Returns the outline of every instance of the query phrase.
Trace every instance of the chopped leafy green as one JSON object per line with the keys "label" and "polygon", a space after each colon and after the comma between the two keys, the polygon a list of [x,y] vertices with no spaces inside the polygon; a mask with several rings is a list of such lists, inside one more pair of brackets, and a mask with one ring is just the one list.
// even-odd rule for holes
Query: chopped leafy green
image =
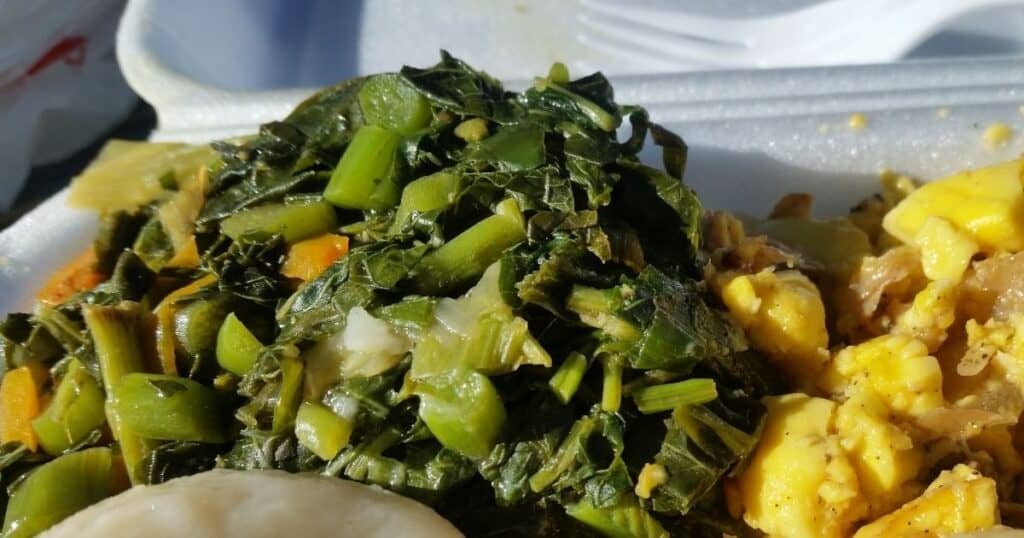
{"label": "chopped leafy green", "polygon": [[482,459],[490,452],[503,428],[507,414],[501,398],[493,384],[485,375],[473,371],[457,370],[450,374],[432,376],[416,381],[412,390],[420,398],[419,413],[423,421],[442,445],[471,458]]}
{"label": "chopped leafy green", "polygon": [[571,399],[578,389],[588,366],[586,357],[577,352],[573,352],[568,356],[549,381],[549,385],[554,393],[563,404],[567,403]]}
{"label": "chopped leafy green", "polygon": [[5,536],[21,537],[33,536],[44,531],[64,518],[115,493],[116,489],[112,472],[114,458],[109,448],[92,448],[64,455],[41,466],[33,472],[13,490],[6,511],[3,532]]}
{"label": "chopped leafy green", "polygon": [[510,125],[501,129],[495,134],[474,145],[470,146],[465,158],[469,162],[485,162],[491,164],[499,170],[517,171],[534,169],[544,164],[546,157],[544,143],[544,130],[539,126],[530,123]]}
{"label": "chopped leafy green", "polygon": [[693,378],[683,381],[645,387],[635,391],[632,395],[638,408],[642,413],[649,414],[672,410],[681,406],[701,404],[713,400],[718,396],[714,381],[710,379]]}
{"label": "chopped leafy green", "polygon": [[[44,451],[29,455],[22,446],[0,447],[3,483],[48,460],[119,448],[110,465],[125,467],[134,484],[155,483],[217,467],[321,473],[376,484],[429,503],[469,536],[707,536],[736,529],[723,514],[721,480],[740,468],[757,440],[764,410],[757,401],[780,386],[705,289],[700,234],[703,208],[682,179],[687,147],[680,137],[651,122],[645,109],[616,104],[612,86],[600,72],[574,79],[560,63],[523,92],[509,92],[497,80],[442,51],[439,64],[351,80],[323,90],[252,135],[185,150],[206,165],[197,171],[143,167],[156,187],[134,207],[111,208],[94,247],[105,282],[58,305],[43,305],[0,322],[0,370],[32,364],[51,371],[52,402],[34,423]],[[668,478],[642,500],[633,485],[645,463],[663,466]],[[191,188],[193,204],[171,231],[160,218],[171,199]],[[639,156],[648,137],[662,150],[665,171],[641,163]],[[298,263],[310,268],[308,280],[285,278],[282,269]],[[344,234],[345,248],[320,249],[324,234]],[[139,146],[136,155],[161,154],[157,145]],[[71,498],[74,508],[98,495]]]}
{"label": "chopped leafy green", "polygon": [[96,255],[96,269],[103,274],[111,273],[122,251],[131,247],[146,220],[146,216],[141,212],[118,211],[105,215],[101,222],[99,231],[93,244],[93,248]]}
{"label": "chopped leafy green", "polygon": [[635,501],[624,501],[613,507],[599,508],[584,500],[566,507],[569,515],[600,531],[603,535],[614,538],[663,538],[669,536],[667,532],[658,521],[648,513]]}
{"label": "chopped leafy green", "polygon": [[511,105],[505,100],[505,92],[500,83],[485,73],[475,70],[462,61],[452,56],[447,51],[441,51],[441,63],[429,68],[423,69],[406,66],[401,69],[400,74],[422,94],[434,103],[437,108],[460,114],[497,119],[504,119],[510,112]]}
{"label": "chopped leafy green", "polygon": [[707,305],[698,284],[691,280],[677,281],[652,267],[647,267],[635,278],[613,289],[601,290],[577,286],[568,298],[568,307],[579,316],[581,322],[599,329],[626,351],[630,364],[633,368],[670,370],[686,374],[704,360],[716,361],[721,357],[728,357],[744,348],[742,336],[720,313]]}
{"label": "chopped leafy green", "polygon": [[667,433],[655,460],[666,469],[669,481],[655,489],[651,506],[656,512],[684,514],[710,492],[712,488],[753,450],[764,418],[764,410],[759,402],[744,398],[740,394],[730,394],[706,404],[678,407],[666,421]]}

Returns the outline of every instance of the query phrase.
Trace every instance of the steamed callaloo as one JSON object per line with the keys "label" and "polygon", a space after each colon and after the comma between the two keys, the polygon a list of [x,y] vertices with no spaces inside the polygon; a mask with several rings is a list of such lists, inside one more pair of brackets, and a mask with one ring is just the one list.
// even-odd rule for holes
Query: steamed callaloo
{"label": "steamed callaloo", "polygon": [[[643,108],[615,104],[611,86],[600,73],[573,80],[560,64],[519,94],[446,54],[436,66],[356,79],[325,89],[252,136],[200,146],[112,142],[72,188],[71,202],[101,211],[102,228],[91,250],[51,280],[32,314],[11,314],[0,327],[4,375],[0,397],[3,481],[9,488],[4,529],[10,535],[30,535],[129,485],[152,484],[214,468],[307,471],[375,484],[429,504],[469,536],[716,536],[746,532],[726,511],[720,481],[737,472],[755,446],[767,412],[759,400],[778,386],[702,282],[701,205],[681,180],[687,149],[680,137],[650,122]],[[637,156],[649,136],[664,154],[664,170],[642,164]]]}

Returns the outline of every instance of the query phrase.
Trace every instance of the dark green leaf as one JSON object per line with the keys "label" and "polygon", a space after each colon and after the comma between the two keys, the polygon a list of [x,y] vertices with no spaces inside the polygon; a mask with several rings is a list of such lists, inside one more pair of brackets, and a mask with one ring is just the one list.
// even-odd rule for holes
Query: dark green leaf
{"label": "dark green leaf", "polygon": [[588,251],[584,245],[565,236],[557,236],[545,248],[539,256],[537,268],[525,276],[518,284],[518,295],[523,302],[539,306],[558,316],[566,317],[564,306],[565,300],[573,285],[580,284],[595,286],[609,285],[617,279],[617,275],[602,271],[598,260]]}
{"label": "dark green leaf", "polygon": [[284,253],[284,242],[279,235],[268,237],[259,234],[241,236],[238,241],[230,242],[224,236],[202,256],[201,266],[216,276],[219,288],[245,300],[272,307],[285,292],[287,284],[280,272],[280,266]]}
{"label": "dark green leaf", "polygon": [[668,432],[654,461],[666,468],[669,481],[655,489],[651,507],[658,512],[685,515],[693,506],[709,493],[718,481],[742,462],[755,446],[766,411],[760,403],[737,391],[707,404],[678,409],[666,423]]}
{"label": "dark green leaf", "polygon": [[596,73],[572,82],[564,87],[543,80],[520,95],[520,102],[533,114],[548,115],[556,121],[567,120],[606,132],[613,132],[622,121],[614,101],[612,87],[601,73]]}
{"label": "dark green leaf", "polygon": [[146,220],[145,215],[141,212],[133,213],[119,211],[104,216],[101,221],[100,229],[94,242],[93,247],[96,257],[96,270],[104,274],[110,274],[113,270],[116,263],[122,251],[131,247]]}
{"label": "dark green leaf", "polygon": [[509,417],[511,421],[507,429],[510,433],[509,438],[496,445],[492,452],[479,466],[481,476],[492,483],[496,503],[503,506],[510,506],[524,501],[531,496],[529,478],[539,470],[544,463],[554,457],[562,438],[568,430],[573,416],[570,409],[561,405],[544,392],[521,408],[521,412]]}
{"label": "dark green leaf", "polygon": [[[700,223],[703,213],[703,209],[695,193],[679,180],[657,169],[634,163],[620,162],[620,165],[637,173],[646,180],[655,191],[660,199],[678,216],[678,232],[689,241],[691,250],[695,251],[700,245]],[[661,223],[664,226],[668,225],[671,221]]]}
{"label": "dark green leaf", "polygon": [[[748,530],[727,517],[717,483],[740,468],[756,441],[764,412],[758,398],[784,388],[713,303],[701,282],[700,203],[681,181],[687,150],[682,139],[650,121],[643,107],[617,105],[611,85],[600,72],[572,81],[561,65],[524,92],[508,92],[493,78],[444,52],[436,66],[341,83],[312,95],[283,120],[266,123],[254,135],[211,144],[220,157],[210,165],[205,200],[195,228],[199,267],[166,268],[175,250],[157,215],[164,201],[106,217],[94,247],[108,281],[57,306],[39,305],[32,315],[12,315],[0,324],[0,373],[32,362],[45,366],[58,381],[77,360],[98,378],[99,364],[82,312],[84,305],[134,301],[149,309],[174,290],[207,275],[216,280],[172,304],[173,355],[181,375],[213,388],[236,420],[226,444],[154,443],[146,447],[141,480],[152,484],[217,467],[313,472],[376,484],[428,502],[469,536],[595,536],[586,523],[616,532],[705,537]],[[388,185],[361,184],[387,203],[353,205],[367,209],[331,209],[330,233],[343,234],[350,245],[343,257],[324,251],[325,270],[302,284],[280,275],[284,261],[299,259],[298,232],[259,220],[267,214],[248,208],[322,198],[334,170],[367,119],[376,127],[402,128],[401,140],[391,138],[383,161],[366,154]],[[348,445],[327,462],[300,443],[290,424],[299,400],[323,405],[353,425]],[[679,397],[672,421],[662,423],[669,405],[642,405],[622,394],[638,387],[685,382],[696,375],[714,382],[719,398],[701,406]],[[260,341],[252,366],[242,378],[223,372],[215,359],[218,330],[231,313]],[[0,448],[2,485],[50,457],[9,444]],[[633,494],[633,480],[644,464],[655,461],[667,468],[670,479],[642,503]],[[466,393],[488,403],[491,416],[470,429],[446,408],[466,408]],[[648,133],[663,152],[665,172],[640,163]],[[145,362],[131,368],[152,371],[153,326],[138,325]],[[229,237],[221,234],[221,221],[244,211],[251,222]],[[365,341],[347,319],[355,306],[369,311]],[[109,435],[96,430],[69,450],[112,444]],[[382,374],[356,378],[350,364],[387,364]],[[448,257],[434,256],[459,236],[472,245]],[[164,398],[182,390],[179,383],[167,380],[153,386]],[[452,294],[469,287],[474,291],[457,300],[415,293]],[[469,365],[460,378],[453,375],[451,364]],[[176,189],[177,178],[162,178],[165,189]],[[410,106],[388,107],[396,97]]]}
{"label": "dark green leaf", "polygon": [[334,167],[356,129],[365,122],[358,104],[357,94],[365,79],[360,77],[348,80],[321,90],[303,102],[286,118],[285,122],[293,126],[306,136],[306,144],[298,158],[295,168],[301,170],[316,166]]}
{"label": "dark green leaf", "polygon": [[468,197],[478,205],[489,206],[507,196],[515,198],[521,210],[549,209],[564,212],[572,212],[574,208],[574,196],[570,181],[561,176],[557,168],[553,166],[543,166],[532,170],[514,171],[493,170],[487,171],[479,171],[468,169],[458,172],[467,179],[466,187],[458,196],[458,205],[465,205]]}
{"label": "dark green leaf", "polygon": [[428,99],[434,102],[436,107],[460,114],[488,118],[502,123],[512,118],[515,114],[512,104],[505,100],[505,93],[500,83],[485,73],[475,70],[460,60],[453,57],[446,51],[441,51],[441,61],[435,66],[423,69],[406,66],[401,69],[400,74]]}
{"label": "dark green leaf", "polygon": [[478,143],[469,146],[464,159],[470,162],[482,162],[487,163],[499,170],[510,171],[530,170],[545,164],[544,131],[542,127],[529,123],[523,123],[504,126],[495,134]]}
{"label": "dark green leaf", "polygon": [[637,278],[634,291],[635,295],[622,311],[622,315],[644,327],[643,334],[630,353],[630,365],[635,368],[672,370],[681,373],[688,373],[700,361],[728,355],[745,347],[742,335],[717,311],[711,309],[704,300],[703,294],[694,281],[676,281],[653,267],[647,267]]}
{"label": "dark green leaf", "polygon": [[668,174],[677,180],[681,181],[683,176],[683,171],[685,168],[688,148],[681,137],[657,124],[652,123],[650,126],[652,138],[655,144],[662,147],[663,151],[663,164]]}

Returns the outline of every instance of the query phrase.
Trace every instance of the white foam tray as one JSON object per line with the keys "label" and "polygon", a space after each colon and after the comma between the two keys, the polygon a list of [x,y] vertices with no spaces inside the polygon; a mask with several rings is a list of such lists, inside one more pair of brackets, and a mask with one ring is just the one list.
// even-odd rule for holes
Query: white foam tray
{"label": "white foam tray", "polygon": [[[839,214],[876,187],[877,172],[886,167],[926,179],[1018,156],[1024,146],[1024,58],[995,58],[870,66],[651,75],[613,77],[618,102],[645,105],[656,121],[681,134],[691,147],[686,177],[707,205],[758,214],[768,210],[780,194],[804,190],[816,194],[818,215]],[[154,139],[199,142],[252,131],[262,122],[281,117],[312,89],[296,89],[267,92],[238,92],[213,87],[186,76],[148,42],[155,32],[144,1],[130,3],[119,36],[119,57],[128,82],[158,109],[161,124]],[[86,247],[96,230],[94,216],[66,208],[62,192],[0,234],[0,313],[30,307],[32,296],[50,272]],[[996,121],[1008,123],[1017,133],[1005,146],[992,151],[982,141],[982,131]],[[854,111],[866,114],[868,127],[856,132],[845,125]],[[643,157],[656,163],[658,156],[649,150]],[[948,110],[948,117],[940,117],[939,109]]]}

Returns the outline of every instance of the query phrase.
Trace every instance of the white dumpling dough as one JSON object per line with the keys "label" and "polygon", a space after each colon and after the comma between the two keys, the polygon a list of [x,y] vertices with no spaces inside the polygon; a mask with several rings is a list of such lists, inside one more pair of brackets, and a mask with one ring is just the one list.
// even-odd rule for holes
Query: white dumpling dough
{"label": "white dumpling dough", "polygon": [[136,487],[92,506],[70,517],[43,534],[47,538],[104,538],[114,536],[142,536],[148,538],[214,537],[223,538],[291,536],[309,538],[462,537],[457,529],[431,509],[415,501],[379,488],[341,479],[307,474],[291,474],[280,471],[240,471],[215,470],[153,486]]}

